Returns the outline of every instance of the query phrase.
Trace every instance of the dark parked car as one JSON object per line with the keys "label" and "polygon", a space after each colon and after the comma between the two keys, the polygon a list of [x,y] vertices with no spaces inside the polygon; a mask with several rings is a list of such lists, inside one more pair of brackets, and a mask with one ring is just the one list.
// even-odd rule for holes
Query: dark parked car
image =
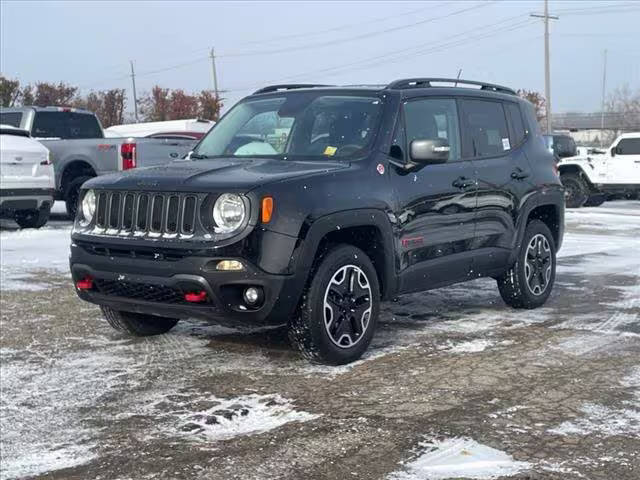
{"label": "dark parked car", "polygon": [[548,149],[556,156],[558,161],[563,158],[572,157],[578,155],[578,150],[574,139],[570,135],[562,134],[550,134],[548,135],[543,135]]}
{"label": "dark parked car", "polygon": [[291,341],[310,359],[335,365],[359,359],[374,335],[381,300],[482,277],[495,277],[503,301],[515,308],[537,308],[546,302],[554,284],[557,251],[561,246],[564,227],[564,197],[554,160],[539,132],[533,107],[508,88],[484,83],[441,79],[397,80],[386,86],[352,87],[289,85],[267,87],[242,100],[217,123],[186,159],[171,164],[98,177],[83,185],[73,232],[70,265],[77,293],[83,299],[99,305],[111,326],[139,336],[168,332],[182,318],[195,317],[232,325],[288,325]]}

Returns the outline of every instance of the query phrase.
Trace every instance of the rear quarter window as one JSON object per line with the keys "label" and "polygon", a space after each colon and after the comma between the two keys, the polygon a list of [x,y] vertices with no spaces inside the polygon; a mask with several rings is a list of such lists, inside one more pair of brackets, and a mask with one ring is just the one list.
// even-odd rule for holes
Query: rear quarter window
{"label": "rear quarter window", "polygon": [[0,114],[0,125],[7,125],[19,128],[21,122],[22,116],[22,112],[4,112]]}
{"label": "rear quarter window", "polygon": [[524,125],[520,108],[518,104],[512,103],[505,103],[505,109],[507,116],[510,129],[510,134],[512,147],[520,145],[526,137],[526,130]]}

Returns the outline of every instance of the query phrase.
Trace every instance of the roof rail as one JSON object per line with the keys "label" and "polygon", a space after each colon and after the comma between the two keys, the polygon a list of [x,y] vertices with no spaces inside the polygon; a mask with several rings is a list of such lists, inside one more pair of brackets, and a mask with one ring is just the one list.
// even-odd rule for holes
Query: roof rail
{"label": "roof rail", "polygon": [[462,79],[440,78],[412,78],[408,79],[403,79],[394,81],[387,85],[386,89],[404,89],[417,88],[432,87],[431,82],[453,83],[455,87],[458,84],[481,86],[480,90],[486,90],[501,93],[505,93],[514,95],[518,94],[512,89],[507,87],[484,82],[464,80]]}
{"label": "roof rail", "polygon": [[264,87],[258,90],[253,93],[254,95],[256,94],[273,92],[281,90],[286,90],[306,88],[324,87],[328,87],[332,85],[316,84],[281,84],[279,85],[273,85]]}

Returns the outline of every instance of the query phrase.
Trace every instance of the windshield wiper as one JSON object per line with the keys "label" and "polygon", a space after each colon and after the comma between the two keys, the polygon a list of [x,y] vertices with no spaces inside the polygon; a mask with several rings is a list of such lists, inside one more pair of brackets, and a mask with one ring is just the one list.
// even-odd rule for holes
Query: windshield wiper
{"label": "windshield wiper", "polygon": [[194,152],[195,153],[191,153],[190,158],[193,159],[206,159],[210,158],[206,155],[199,154]]}

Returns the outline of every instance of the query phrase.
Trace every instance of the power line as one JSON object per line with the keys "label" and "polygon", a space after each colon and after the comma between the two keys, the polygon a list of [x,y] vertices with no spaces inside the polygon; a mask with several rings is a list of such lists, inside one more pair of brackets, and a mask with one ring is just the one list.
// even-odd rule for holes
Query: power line
{"label": "power line", "polygon": [[275,41],[286,40],[296,38],[313,36],[330,33],[369,24],[378,23],[384,21],[418,13],[428,9],[431,10],[452,4],[455,2],[445,2],[435,5],[429,4],[428,6],[393,15],[371,19],[365,21],[338,26],[327,29],[309,32],[304,32],[274,37],[264,40],[256,40],[244,43],[242,45],[258,44],[270,43]]}
{"label": "power line", "polygon": [[220,58],[225,57],[261,56],[281,53],[285,53],[302,50],[325,47],[382,35],[404,29],[411,28],[444,19],[483,7],[487,6],[496,1],[494,0],[462,9],[437,17],[432,17],[415,22],[373,32],[364,33],[349,37],[330,41],[303,45],[295,47],[288,47],[271,50],[231,53],[219,55]]}
{"label": "power line", "polygon": [[[522,14],[481,26],[475,26],[472,30],[468,30],[457,34],[449,35],[447,40],[435,42],[428,42],[407,48],[407,47],[371,57],[335,66],[315,70],[287,76],[272,80],[265,81],[258,84],[254,84],[228,90],[229,92],[249,90],[265,84],[291,80],[321,73],[325,73],[337,70],[349,70],[356,66],[391,58],[390,62],[399,55],[403,58],[411,57],[417,54],[436,53],[436,49],[441,49],[465,43],[469,41],[483,38],[506,31],[510,31],[515,27],[519,27],[535,23],[527,18],[512,25],[504,26],[493,32],[482,31],[526,17]],[[483,32],[464,39],[469,35],[479,31]],[[458,37],[464,37],[454,42],[450,40]],[[431,50],[422,50],[426,47],[431,47]]]}

